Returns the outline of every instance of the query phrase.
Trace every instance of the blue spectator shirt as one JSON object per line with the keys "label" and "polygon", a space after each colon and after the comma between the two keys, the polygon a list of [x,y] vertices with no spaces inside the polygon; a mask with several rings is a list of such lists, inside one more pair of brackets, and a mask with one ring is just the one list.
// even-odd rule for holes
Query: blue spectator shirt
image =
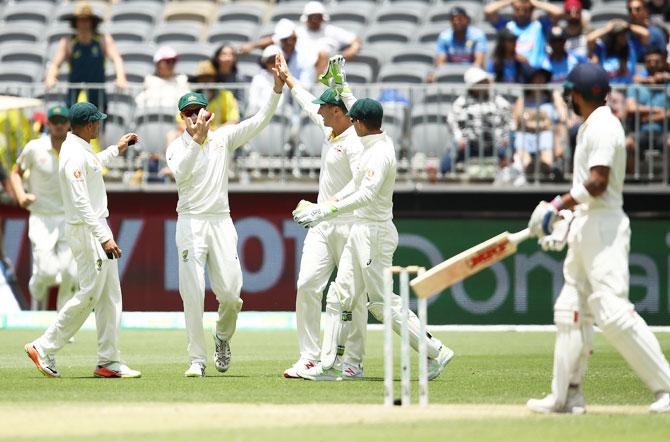
{"label": "blue spectator shirt", "polygon": [[447,61],[451,63],[470,64],[474,62],[475,58],[475,54],[480,53],[486,54],[488,50],[488,44],[484,33],[480,30],[472,26],[468,26],[466,30],[465,37],[462,41],[457,40],[452,29],[448,29],[442,32],[437,39],[436,54],[445,54]]}
{"label": "blue spectator shirt", "polygon": [[[523,73],[522,68],[523,65],[515,60],[505,60],[503,63],[503,75],[502,79],[495,79],[496,82],[509,83],[523,83],[524,81]],[[489,59],[487,65],[487,71],[491,73],[495,76],[496,75],[494,61],[495,60]]]}
{"label": "blue spectator shirt", "polygon": [[[670,84],[666,84],[664,90],[661,85],[657,85],[655,90],[651,90],[650,85],[634,84],[629,87],[626,94],[627,98],[634,98],[639,105],[663,108],[670,105]],[[645,123],[640,122],[640,131],[650,131],[660,132],[663,128],[659,122]]]}
{"label": "blue spectator shirt", "polygon": [[555,60],[548,56],[549,70],[552,74],[551,83],[561,83],[565,81],[570,71],[578,64],[587,62],[587,59],[575,53],[569,51],[566,56],[561,60]]}
{"label": "blue spectator shirt", "polygon": [[545,53],[546,41],[545,34],[551,26],[551,22],[549,16],[544,16],[537,20],[532,20],[524,27],[522,27],[512,20],[501,17],[493,26],[499,30],[505,27],[517,36],[516,52],[528,59],[528,64],[533,68],[541,67],[545,57]]}
{"label": "blue spectator shirt", "polygon": [[610,79],[610,84],[630,84],[635,73],[637,56],[629,37],[628,52],[628,57],[626,66],[622,67],[618,58],[607,54],[605,46],[600,40],[596,43],[595,54],[598,58],[600,63],[607,72]]}
{"label": "blue spectator shirt", "polygon": [[630,46],[631,44],[637,56],[637,62],[643,63],[644,53],[646,49],[654,46],[664,50],[667,45],[663,31],[658,27],[654,25],[649,25],[647,28],[650,34],[649,42],[645,45],[641,43],[640,39],[631,32],[629,32],[628,40]]}

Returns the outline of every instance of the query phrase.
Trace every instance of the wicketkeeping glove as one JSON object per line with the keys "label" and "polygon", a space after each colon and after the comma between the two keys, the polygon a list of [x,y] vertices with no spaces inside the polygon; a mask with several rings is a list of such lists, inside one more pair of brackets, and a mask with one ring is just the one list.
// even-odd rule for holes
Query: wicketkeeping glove
{"label": "wicketkeeping glove", "polygon": [[574,218],[573,212],[569,210],[561,210],[558,214],[560,218],[554,223],[552,233],[539,239],[538,243],[544,251],[552,251],[559,252],[563,250],[567,243],[569,231],[572,222]]}
{"label": "wicketkeeping glove", "polygon": [[300,225],[306,228],[310,228],[325,220],[336,216],[337,208],[330,203],[312,205],[294,213],[294,220]]}
{"label": "wicketkeeping glove", "polygon": [[316,204],[306,200],[300,200],[300,201],[294,210],[293,209],[292,216],[295,218],[297,214],[298,213],[308,208],[308,207],[315,206]]}

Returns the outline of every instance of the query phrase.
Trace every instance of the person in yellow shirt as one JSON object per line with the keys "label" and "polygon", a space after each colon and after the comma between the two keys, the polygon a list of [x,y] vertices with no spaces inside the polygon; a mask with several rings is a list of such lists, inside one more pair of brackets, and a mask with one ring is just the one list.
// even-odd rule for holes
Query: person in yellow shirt
{"label": "person in yellow shirt", "polygon": [[[207,97],[209,103],[208,108],[215,116],[211,126],[213,129],[225,125],[238,123],[240,119],[239,105],[237,100],[231,91],[224,89],[219,89],[206,88],[198,90]],[[208,84],[216,82],[217,74],[213,65],[210,60],[205,60],[197,64],[194,83],[206,83]]]}

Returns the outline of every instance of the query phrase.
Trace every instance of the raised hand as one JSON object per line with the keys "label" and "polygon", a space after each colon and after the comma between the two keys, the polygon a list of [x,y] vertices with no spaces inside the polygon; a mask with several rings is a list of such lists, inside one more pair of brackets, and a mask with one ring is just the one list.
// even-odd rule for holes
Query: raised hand
{"label": "raised hand", "polygon": [[274,85],[273,89],[275,93],[280,94],[285,83],[286,79],[288,75],[288,68],[286,68],[286,72],[282,71],[282,63],[286,66],[286,62],[281,54],[277,54],[275,57],[275,65],[272,69],[274,80]]}
{"label": "raised hand", "polygon": [[[190,118],[185,118],[186,130],[197,144],[204,144],[206,139],[215,114],[207,112],[203,107],[199,112],[195,122]],[[207,117],[209,113],[209,119]]]}

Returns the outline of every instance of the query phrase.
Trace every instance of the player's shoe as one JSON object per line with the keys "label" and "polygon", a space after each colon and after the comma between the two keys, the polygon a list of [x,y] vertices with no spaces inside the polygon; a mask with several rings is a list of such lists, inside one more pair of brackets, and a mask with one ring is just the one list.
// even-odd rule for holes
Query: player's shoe
{"label": "player's shoe", "polygon": [[307,370],[314,367],[318,362],[314,360],[306,359],[301,358],[300,360],[296,362],[293,366],[285,370],[283,374],[284,377],[292,379],[295,378],[299,379],[300,377],[297,372],[300,368],[307,369]]}
{"label": "player's shoe", "polygon": [[205,365],[201,363],[195,362],[190,365],[190,367],[185,371],[184,376],[187,377],[205,377]]}
{"label": "player's shoe", "polygon": [[427,369],[428,377],[428,381],[433,380],[437,378],[441,373],[449,362],[453,359],[454,355],[454,351],[447,347],[443,345],[441,346],[438,356],[435,358],[428,358],[428,365]]}
{"label": "player's shoe", "polygon": [[343,69],[345,62],[343,55],[335,55],[330,58],[325,72],[319,76],[319,82],[331,88],[335,88],[337,86],[342,86],[346,81],[346,76]]}
{"label": "player's shoe", "polygon": [[297,373],[301,378],[316,381],[342,381],[342,372],[334,368],[324,369],[320,363],[315,366],[311,368],[307,369],[302,368],[298,369]]}
{"label": "player's shoe", "polygon": [[94,376],[101,378],[141,378],[141,372],[137,370],[132,369],[125,364],[120,362],[113,362],[108,364],[102,365],[98,365],[94,371]]}
{"label": "player's shoe", "polygon": [[32,342],[23,346],[29,358],[32,360],[39,372],[48,377],[52,377],[56,378],[60,377],[60,374],[56,368],[55,357],[52,355],[46,354],[42,354]]}
{"label": "player's shoe", "polygon": [[358,364],[349,364],[351,363],[343,363],[342,376],[342,380],[359,380],[364,378],[364,371],[362,365]]}
{"label": "player's shoe", "polygon": [[649,406],[649,411],[653,413],[663,413],[670,412],[670,393],[666,392],[656,393],[656,401]]}
{"label": "player's shoe", "polygon": [[229,369],[231,358],[231,352],[230,348],[229,341],[220,339],[214,334],[215,347],[214,360],[217,371],[224,373]]}
{"label": "player's shoe", "polygon": [[555,398],[551,393],[541,399],[529,399],[527,402],[527,407],[532,411],[536,413],[546,414],[555,413],[563,413],[579,415],[584,414],[586,411],[585,401],[581,391],[577,391],[573,392],[569,392],[568,395],[565,406],[561,407],[557,406]]}

